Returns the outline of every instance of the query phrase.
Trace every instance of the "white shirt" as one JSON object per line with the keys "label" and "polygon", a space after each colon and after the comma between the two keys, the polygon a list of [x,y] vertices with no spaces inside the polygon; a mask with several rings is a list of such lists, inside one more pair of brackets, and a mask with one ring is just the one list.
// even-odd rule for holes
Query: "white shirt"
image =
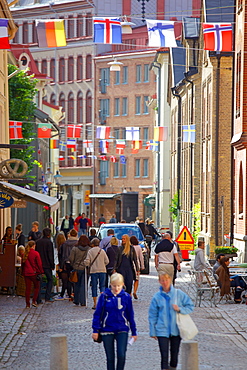
{"label": "white shirt", "polygon": [[173,264],[174,262],[174,254],[177,253],[177,249],[175,245],[174,244],[173,250],[172,248],[171,252],[166,251],[162,252],[159,252],[158,255],[158,262],[161,263],[166,263]]}

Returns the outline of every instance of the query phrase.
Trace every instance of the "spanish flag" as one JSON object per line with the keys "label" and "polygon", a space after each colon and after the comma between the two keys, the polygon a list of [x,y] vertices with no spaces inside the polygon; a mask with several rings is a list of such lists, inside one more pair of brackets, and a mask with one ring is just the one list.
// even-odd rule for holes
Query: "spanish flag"
{"label": "spanish flag", "polygon": [[45,20],[39,21],[41,20],[36,20],[36,26],[38,38],[39,47],[59,47],[66,46],[66,40],[64,26],[64,20],[56,20],[50,19],[52,20]]}

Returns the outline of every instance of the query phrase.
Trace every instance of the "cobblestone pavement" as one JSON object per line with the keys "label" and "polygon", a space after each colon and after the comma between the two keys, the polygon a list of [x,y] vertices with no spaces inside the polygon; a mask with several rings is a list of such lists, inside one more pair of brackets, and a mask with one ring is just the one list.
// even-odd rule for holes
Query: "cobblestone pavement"
{"label": "cobblestone pavement", "polygon": [[[35,369],[44,370],[49,369],[50,335],[57,333],[66,334],[68,339],[68,347],[69,369],[88,370],[106,369],[105,357],[102,344],[93,343],[91,339],[92,299],[89,297],[89,308],[75,306],[67,300],[43,304],[37,308],[25,309],[25,301],[23,297],[17,297],[0,295],[0,369],[27,370]],[[225,303],[221,303],[216,307],[211,308],[209,302],[205,300],[200,307],[196,307],[192,316],[198,327],[199,333],[196,338],[199,344],[199,354],[200,370],[210,369],[214,370],[225,369],[246,370],[247,342],[247,306]],[[160,369],[160,357],[157,342],[149,337],[147,316],[149,304],[152,297],[159,287],[153,261],[150,275],[141,275],[140,285],[138,295],[139,299],[133,302],[135,311],[135,316],[139,334],[138,341],[128,348],[126,370],[139,369],[145,370],[154,369]],[[193,296],[193,291],[190,287],[190,281],[187,267],[183,266],[182,272],[177,280],[177,286]],[[180,363],[177,369],[181,369]]]}

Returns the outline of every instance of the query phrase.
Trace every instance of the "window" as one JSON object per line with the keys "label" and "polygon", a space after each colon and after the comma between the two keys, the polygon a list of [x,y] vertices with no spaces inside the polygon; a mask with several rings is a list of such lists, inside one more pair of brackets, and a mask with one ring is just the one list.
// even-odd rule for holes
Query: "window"
{"label": "window", "polygon": [[120,129],[116,128],[114,130],[114,138],[116,139],[120,139]]}
{"label": "window", "polygon": [[86,57],[86,79],[92,79],[92,57],[89,53]]}
{"label": "window", "polygon": [[[65,97],[64,93],[61,93],[59,97],[59,106],[63,106],[61,107],[63,108],[62,111],[65,112]],[[64,118],[61,123],[63,123],[64,125],[65,121]]]}
{"label": "window", "polygon": [[119,177],[119,162],[115,162],[114,165],[114,177]]}
{"label": "window", "polygon": [[135,162],[135,177],[140,177],[140,159],[136,159]]}
{"label": "window", "polygon": [[82,55],[78,55],[80,56],[77,56],[77,80],[83,80],[83,59]]}
{"label": "window", "polygon": [[37,34],[36,25],[36,21],[33,21],[32,28],[32,42],[34,43],[38,43]]}
{"label": "window", "polygon": [[[123,128],[121,129],[122,133],[122,139],[126,140],[126,128]],[[126,148],[128,143],[129,142],[126,142]]]}
{"label": "window", "polygon": [[50,103],[54,105],[56,105],[56,98],[55,93],[52,93],[50,97]]}
{"label": "window", "polygon": [[71,14],[68,18],[68,38],[71,39],[74,37],[74,18]]}
{"label": "window", "polygon": [[238,54],[237,52],[237,58],[236,75],[236,117],[239,117],[240,115],[241,97],[241,50]]}
{"label": "window", "polygon": [[106,124],[106,117],[109,116],[109,99],[100,99],[100,123],[102,124]]}
{"label": "window", "polygon": [[148,159],[144,159],[143,162],[143,177],[148,177],[149,173],[148,163]]}
{"label": "window", "polygon": [[59,82],[64,82],[65,80],[65,60],[62,56],[59,60]]}
{"label": "window", "polygon": [[86,36],[92,36],[92,17],[91,13],[87,13],[86,18]]}
{"label": "window", "polygon": [[68,59],[68,81],[73,81],[74,79],[74,59],[71,55]]}
{"label": "window", "polygon": [[121,166],[121,177],[125,178],[126,176],[127,178],[127,167],[126,163],[122,163]]}
{"label": "window", "polygon": [[144,82],[149,82],[149,64],[144,64]]}
{"label": "window", "polygon": [[100,185],[105,185],[106,183],[106,178],[110,177],[109,176],[109,161],[102,161],[101,159],[100,164],[100,171],[99,175]]}
{"label": "window", "polygon": [[136,82],[139,83],[141,82],[141,65],[136,65]]}
{"label": "window", "polygon": [[126,84],[128,83],[128,68],[129,67],[125,66],[123,68],[123,82],[121,83]]}
{"label": "window", "polygon": [[83,123],[83,95],[81,91],[79,91],[77,95],[77,123]]}
{"label": "window", "polygon": [[119,116],[119,110],[120,100],[119,98],[115,98],[114,101],[114,114],[115,116]]}
{"label": "window", "polygon": [[72,92],[70,92],[68,96],[68,114],[67,112],[68,119],[68,123],[74,123],[74,96]]}
{"label": "window", "polygon": [[144,96],[143,107],[143,114],[149,114],[149,110],[147,104],[147,103],[149,99],[148,100],[149,97],[148,96]]}
{"label": "window", "polygon": [[101,68],[100,71],[100,90],[102,94],[106,93],[106,86],[110,84],[110,68]]}
{"label": "window", "polygon": [[28,22],[23,22],[23,28],[22,32],[23,31],[22,35],[23,39],[23,42],[21,43],[27,44],[28,42]]}
{"label": "window", "polygon": [[125,97],[122,99],[122,115],[125,116],[128,114],[128,99],[129,98]]}
{"label": "window", "polygon": [[47,60],[45,59],[44,58],[41,62],[41,73],[46,74],[47,74]]}
{"label": "window", "polygon": [[90,91],[88,91],[86,95],[86,123],[88,123],[92,122],[92,95]]}
{"label": "window", "polygon": [[144,127],[143,130],[143,145],[147,145],[147,141],[149,140],[149,129],[148,127]]}
{"label": "window", "polygon": [[114,84],[116,85],[120,84],[120,71],[115,71],[115,75]]}
{"label": "window", "polygon": [[135,109],[135,113],[136,115],[140,115],[141,113],[141,97],[139,96],[136,97]]}
{"label": "window", "polygon": [[82,37],[83,35],[83,18],[82,14],[78,14],[77,17],[77,37]]}
{"label": "window", "polygon": [[243,173],[242,166],[242,162],[240,162],[240,166],[239,179],[239,205],[238,209],[239,207],[238,213],[241,214],[243,213],[244,196]]}
{"label": "window", "polygon": [[53,57],[50,61],[50,77],[53,79],[54,83],[56,79],[55,72],[56,72],[55,69],[55,60]]}

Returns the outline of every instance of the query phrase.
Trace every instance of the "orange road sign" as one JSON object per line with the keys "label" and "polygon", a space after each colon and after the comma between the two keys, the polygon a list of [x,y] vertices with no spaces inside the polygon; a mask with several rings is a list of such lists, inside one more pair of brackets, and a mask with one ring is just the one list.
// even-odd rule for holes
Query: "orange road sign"
{"label": "orange road sign", "polygon": [[176,242],[179,244],[180,250],[194,250],[194,240],[190,232],[186,226],[183,227],[183,228],[176,239]]}

